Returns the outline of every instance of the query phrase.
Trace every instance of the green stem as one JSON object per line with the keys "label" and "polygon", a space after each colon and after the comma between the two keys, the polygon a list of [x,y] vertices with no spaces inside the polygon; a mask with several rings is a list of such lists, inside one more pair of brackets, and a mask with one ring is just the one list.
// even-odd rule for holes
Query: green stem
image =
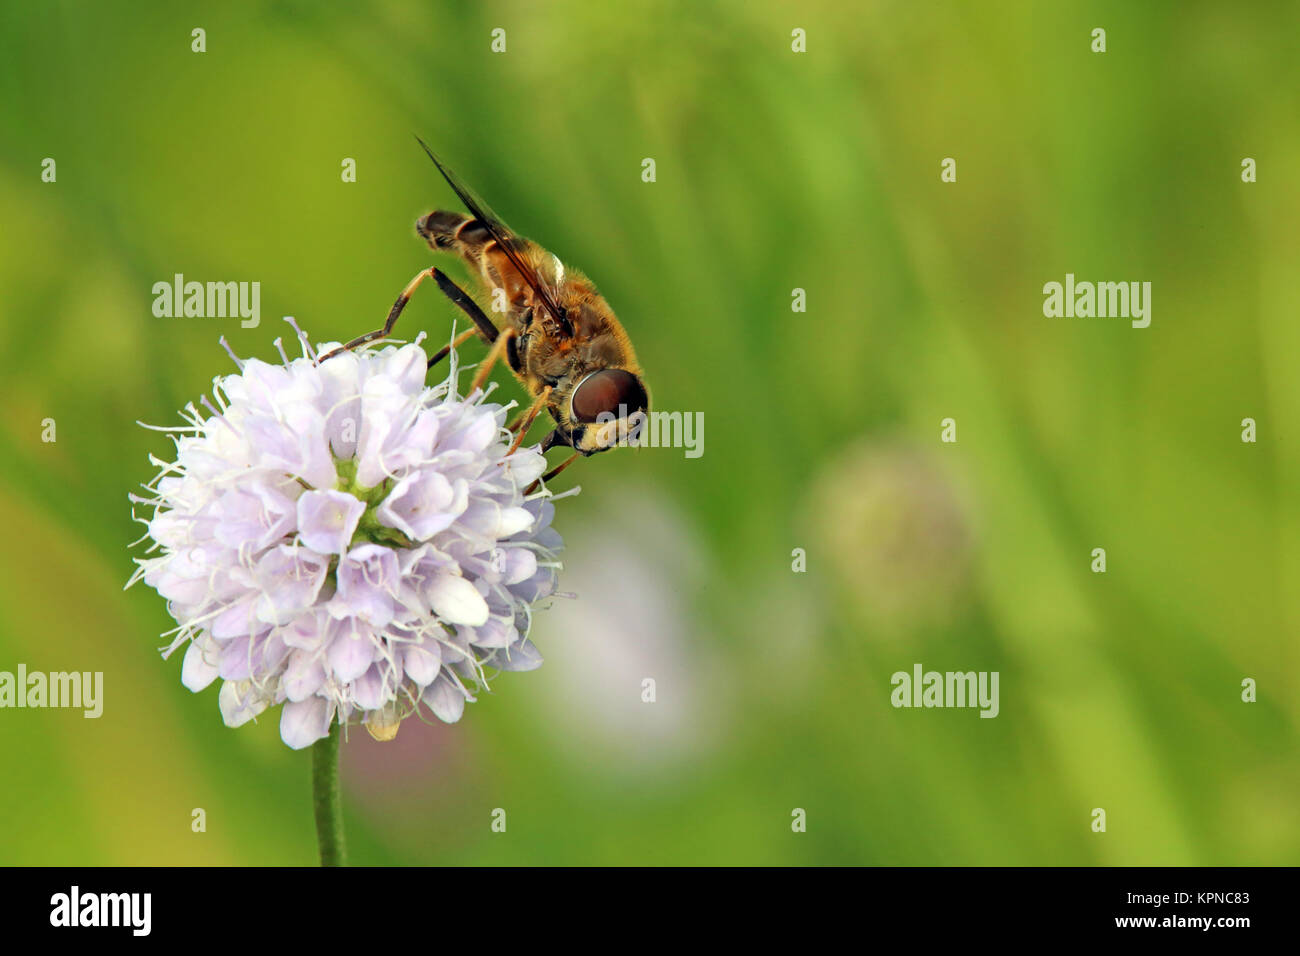
{"label": "green stem", "polygon": [[331,727],[329,735],[312,745],[312,777],[315,820],[322,866],[346,866],[346,850],[343,825],[339,778],[340,730],[336,721]]}

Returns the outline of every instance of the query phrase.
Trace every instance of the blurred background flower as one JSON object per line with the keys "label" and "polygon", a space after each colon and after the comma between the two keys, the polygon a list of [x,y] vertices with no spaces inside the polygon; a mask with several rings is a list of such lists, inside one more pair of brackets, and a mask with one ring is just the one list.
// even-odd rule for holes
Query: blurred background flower
{"label": "blurred background flower", "polygon": [[[720,746],[731,730],[729,682],[717,648],[704,631],[700,609],[706,599],[706,583],[714,574],[690,526],[672,501],[652,487],[634,478],[618,491],[591,492],[594,502],[584,502],[584,521],[574,527],[565,556],[561,588],[576,595],[573,600],[560,600],[537,622],[537,635],[547,648],[546,675],[540,680],[539,723],[551,727],[556,745],[571,761],[621,775],[665,778],[684,772],[682,766]],[[599,479],[590,464],[573,477]]]}
{"label": "blurred background flower", "polygon": [[970,596],[973,535],[970,510],[948,476],[937,442],[927,447],[915,442],[858,438],[829,460],[810,488],[806,524],[813,535],[813,562],[825,560],[836,583],[838,600],[847,603],[861,614],[867,634],[893,634],[919,629],[951,626]]}

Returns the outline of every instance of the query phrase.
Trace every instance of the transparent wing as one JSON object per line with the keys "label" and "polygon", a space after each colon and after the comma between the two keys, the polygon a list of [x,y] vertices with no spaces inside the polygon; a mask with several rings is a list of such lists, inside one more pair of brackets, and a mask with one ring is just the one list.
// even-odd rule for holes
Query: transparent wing
{"label": "transparent wing", "polygon": [[566,336],[572,336],[573,328],[565,311],[557,304],[555,292],[550,288],[534,267],[521,256],[511,240],[516,236],[473,190],[464,183],[443,163],[423,140],[416,136],[417,141],[473,217],[481,222],[484,227],[513,265]]}

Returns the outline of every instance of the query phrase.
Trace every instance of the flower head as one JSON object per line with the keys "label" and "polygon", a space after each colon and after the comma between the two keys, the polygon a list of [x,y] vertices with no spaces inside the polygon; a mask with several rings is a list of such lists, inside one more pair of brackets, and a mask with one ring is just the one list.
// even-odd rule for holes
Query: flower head
{"label": "flower head", "polygon": [[427,356],[419,344],[343,353],[321,363],[301,332],[304,357],[278,364],[236,359],[240,372],[214,381],[215,406],[204,397],[205,415],[187,405],[184,426],[174,429],[175,461],[153,460],[160,470],[137,503],[153,507],[145,539],[153,544],[130,583],[142,579],[162,595],[178,625],[164,656],[186,645],[181,681],[196,693],[220,679],[219,705],[226,724],[235,727],[282,703],[281,738],[298,749],[326,736],[333,722],[363,721],[374,736],[389,739],[406,716],[425,707],[445,722],[457,721],[490,669],[531,671],[542,659],[527,637],[534,603],[554,593],[560,537],[551,527],[554,508],[548,493],[526,494],[546,466],[535,446],[510,452],[504,409],[477,393],[466,400],[457,394],[454,351],[449,378],[433,388],[425,385]]}

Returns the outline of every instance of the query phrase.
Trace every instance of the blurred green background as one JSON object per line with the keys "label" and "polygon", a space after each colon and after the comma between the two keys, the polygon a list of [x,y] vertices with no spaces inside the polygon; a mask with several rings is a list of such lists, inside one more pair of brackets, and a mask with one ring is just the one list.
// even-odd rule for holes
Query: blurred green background
{"label": "blurred green background", "polygon": [[[581,462],[555,485],[582,484],[555,521],[568,545],[562,586],[580,594],[539,616],[540,672],[503,675],[455,727],[407,724],[388,746],[354,732],[343,753],[351,857],[358,863],[1294,864],[1300,860],[1297,669],[1300,413],[1300,256],[1298,7],[1189,3],[338,3],[0,3],[0,506],[0,669],[104,671],[105,712],[0,710],[0,864],[313,864],[307,756],[280,743],[277,714],[235,731],[222,726],[214,687],[192,696],[156,651],[170,622],[161,598],[142,586],[123,593],[136,535],[126,498],[171,443],[133,423],[167,424],[231,367],[215,340],[269,360],[291,314],[317,339],[343,339],[378,325],[398,291],[432,256],[412,231],[416,216],[456,202],[411,138],[418,132],[512,224],[597,281],[634,339],[659,409],[704,412],[704,456],[641,448]],[[1001,672],[1001,715],[892,709],[889,676],[913,666]],[[1153,323],[1043,317],[1042,285],[1065,276],[1153,283]],[[194,280],[261,281],[262,322],[153,317],[151,284],[179,272]],[[454,310],[430,288],[417,294],[398,328],[445,339]],[[1242,157],[1258,161],[1258,183],[1241,182]],[[1242,418],[1257,419],[1258,443],[1240,441]],[[942,158],[957,159],[958,182],[940,182]],[[1107,29],[1107,53],[1090,52],[1092,28]],[[1258,681],[1258,703],[1240,701],[1244,677]],[[1107,573],[1089,571],[1095,547],[1107,549]],[[957,421],[957,444],[939,442],[946,417]],[[807,30],[807,53],[791,52],[792,29]],[[807,810],[807,833],[791,832],[793,808]],[[806,289],[807,313],[791,312],[792,289]],[[1089,829],[1095,807],[1108,812],[1106,834]],[[506,30],[507,52],[490,52],[492,29]],[[57,160],[57,182],[41,182],[43,158]],[[657,702],[641,702],[643,678],[657,680]],[[490,832],[496,807],[507,810],[507,833]],[[345,157],[357,160],[357,183],[340,180]],[[40,441],[44,418],[57,420],[57,442]],[[191,52],[193,28],[206,29],[206,53]],[[206,809],[207,832],[191,832],[194,807]]]}

